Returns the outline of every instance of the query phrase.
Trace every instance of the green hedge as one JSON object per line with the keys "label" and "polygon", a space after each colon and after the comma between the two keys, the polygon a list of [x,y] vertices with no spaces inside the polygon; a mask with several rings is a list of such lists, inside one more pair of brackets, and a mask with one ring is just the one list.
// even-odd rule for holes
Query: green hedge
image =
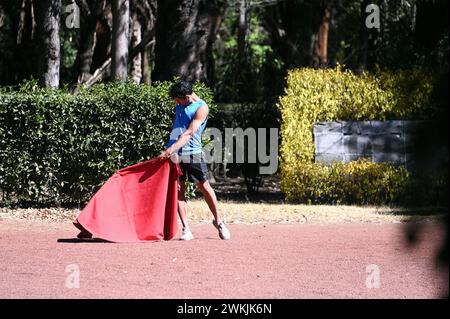
{"label": "green hedge", "polygon": [[403,168],[387,163],[370,163],[362,161],[346,164],[336,163],[329,167],[319,163],[314,163],[313,125],[317,122],[343,120],[347,121],[406,119],[432,119],[435,113],[430,99],[435,79],[434,75],[427,70],[385,71],[378,70],[375,74],[365,73],[358,75],[338,67],[334,69],[315,70],[311,69],[300,69],[289,71],[286,91],[278,106],[282,114],[280,160],[281,186],[287,200],[314,203],[371,204],[388,204],[402,200],[411,188],[419,184],[413,182],[411,174]]}
{"label": "green hedge", "polygon": [[[3,88],[0,92],[0,178],[1,205],[69,205],[85,203],[110,175],[121,168],[154,157],[161,152],[170,134],[174,113],[174,105],[167,93],[172,82],[156,83],[152,86],[136,84],[130,82],[121,84],[100,84],[88,89],[82,88],[75,96],[63,90],[51,90],[38,88],[34,83],[29,83],[16,90]],[[194,89],[215,111],[211,91],[202,84],[195,84]]]}

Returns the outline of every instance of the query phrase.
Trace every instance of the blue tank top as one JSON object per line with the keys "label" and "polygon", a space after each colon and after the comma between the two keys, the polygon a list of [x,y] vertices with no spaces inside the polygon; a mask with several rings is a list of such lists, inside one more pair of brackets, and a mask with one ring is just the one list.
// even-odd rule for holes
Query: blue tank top
{"label": "blue tank top", "polygon": [[[176,107],[175,118],[173,127],[167,147],[169,147],[175,143],[179,137],[181,135],[186,131],[195,115],[199,107],[207,104],[201,99],[198,99],[197,101],[185,106],[177,104]],[[208,118],[208,116],[200,127],[193,135],[191,138],[177,153],[181,156],[188,155],[197,154],[202,152],[202,148],[201,137],[206,125]]]}

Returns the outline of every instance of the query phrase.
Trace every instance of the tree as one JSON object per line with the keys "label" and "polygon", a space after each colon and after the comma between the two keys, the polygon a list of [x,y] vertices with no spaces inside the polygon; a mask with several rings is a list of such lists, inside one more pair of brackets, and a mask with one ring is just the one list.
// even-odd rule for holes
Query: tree
{"label": "tree", "polygon": [[[24,5],[25,7],[25,0],[21,3],[17,3],[16,1],[8,0],[0,2],[0,85],[5,85],[14,84],[15,80],[19,77],[19,73],[23,72],[27,69],[29,69],[27,64],[22,63],[18,63],[20,56],[16,46],[18,46],[17,42],[21,40],[16,33],[18,33],[19,19],[25,16],[25,10],[21,10]],[[31,57],[30,50],[27,51]],[[25,17],[21,20],[25,21]],[[21,13],[23,11],[23,16]]]}
{"label": "tree", "polygon": [[274,5],[266,5],[264,15],[264,26],[268,30],[271,37],[272,46],[284,62],[287,68],[303,66],[324,66],[328,60],[328,35],[331,16],[332,0],[311,1],[303,0],[287,0],[285,1],[276,1]]}
{"label": "tree", "polygon": [[[143,0],[141,5],[139,1],[133,2],[140,14],[142,29],[144,36],[145,45],[143,46],[141,54],[142,58],[142,77],[141,82],[147,84],[151,84],[151,65],[154,61],[155,39],[155,28],[157,9],[157,0]],[[150,61],[149,56],[151,56],[152,61]]]}
{"label": "tree", "polygon": [[323,67],[327,66],[328,62],[328,39],[330,26],[330,22],[332,13],[332,8],[331,1],[327,0],[321,0],[320,17],[320,22],[318,30],[316,34],[315,39],[314,50],[312,56],[312,65],[315,67]]}
{"label": "tree", "polygon": [[85,82],[91,75],[91,67],[93,60],[94,50],[96,43],[98,43],[96,35],[96,29],[106,5],[106,1],[104,0],[92,2],[87,2],[84,0],[78,0],[77,4],[81,9],[81,22],[80,24],[81,28],[80,33],[79,48],[75,62],[75,65],[77,78],[77,82]]}
{"label": "tree", "polygon": [[[142,27],[138,18],[137,12],[133,12],[132,16],[131,39],[131,46],[134,47],[138,45],[141,41],[142,37]],[[140,52],[131,60],[131,66],[130,73],[132,78],[134,82],[140,84],[142,77],[142,53]]]}
{"label": "tree", "polygon": [[180,76],[192,81],[202,81],[208,84],[212,84],[213,78],[213,69],[212,46],[221,23],[226,4],[226,0],[158,0],[158,16],[156,22],[155,68],[152,76],[154,80],[169,80],[176,76]]}
{"label": "tree", "polygon": [[[113,22],[111,5],[107,3],[100,19],[97,21],[95,31],[95,45],[93,53],[92,62],[90,69],[90,73],[94,74],[96,70],[102,67],[105,62],[109,59],[111,55],[112,27]],[[108,68],[107,74],[102,78],[108,78],[110,75],[110,68]]]}
{"label": "tree", "polygon": [[37,31],[39,42],[37,55],[38,57],[38,78],[40,84],[46,87],[58,87],[60,79],[60,37],[59,33],[60,23],[60,18],[61,0],[39,0],[37,3]]}
{"label": "tree", "polygon": [[[131,67],[131,75],[136,82],[150,84],[150,70],[151,66],[150,64],[149,55],[153,57],[154,55],[156,7],[156,0],[138,0],[130,3],[130,10],[133,16],[132,23],[132,34],[130,48],[139,48],[134,57],[130,56],[132,60]],[[134,55],[132,51],[130,55]]]}
{"label": "tree", "polygon": [[112,3],[113,25],[112,44],[111,76],[113,80],[126,81],[128,72],[127,73],[128,57],[128,47],[129,25],[130,14],[129,13],[129,0],[113,0]]}
{"label": "tree", "polygon": [[239,10],[238,29],[237,42],[239,58],[242,60],[245,58],[247,47],[247,38],[249,31],[249,18],[250,14],[249,9],[249,0],[239,0]]}

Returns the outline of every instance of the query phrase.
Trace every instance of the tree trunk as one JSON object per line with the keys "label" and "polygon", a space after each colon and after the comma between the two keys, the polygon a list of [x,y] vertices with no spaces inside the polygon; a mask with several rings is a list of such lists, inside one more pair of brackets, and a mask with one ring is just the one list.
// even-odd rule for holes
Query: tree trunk
{"label": "tree trunk", "polygon": [[[101,67],[110,56],[111,48],[111,36],[112,32],[111,30],[112,22],[112,18],[109,6],[108,8],[105,13],[103,18],[96,22],[96,26],[95,37],[96,41],[93,54],[92,61],[90,69],[90,73],[93,74],[97,69]],[[111,19],[111,27],[108,20]]]}
{"label": "tree trunk", "polygon": [[284,63],[286,69],[303,66],[311,66],[311,58],[314,48],[314,43],[320,21],[318,18],[320,10],[320,2],[316,1],[307,2],[288,0],[279,2],[275,5],[265,7],[263,14],[263,18],[264,24],[269,33],[273,47]]}
{"label": "tree trunk", "polygon": [[226,6],[226,1],[222,0],[158,0],[158,16],[156,23],[155,68],[153,74],[153,80],[172,80],[174,76],[178,76],[190,81],[201,81],[211,85],[213,79],[212,52],[212,46],[214,42],[221,23],[223,14]]}
{"label": "tree trunk", "polygon": [[37,37],[40,43],[38,51],[38,76],[40,84],[46,87],[52,87],[54,88],[59,86],[60,74],[60,39],[59,35],[61,0],[39,0],[37,4]]}
{"label": "tree trunk", "polygon": [[249,29],[249,19],[248,0],[239,0],[239,9],[238,32],[238,37],[237,41],[238,49],[238,53],[241,60],[243,60],[246,55],[247,43],[246,39],[248,35]]}
{"label": "tree trunk", "polygon": [[128,49],[129,23],[129,0],[112,0],[113,23],[112,46],[112,55],[111,76],[113,80],[123,81],[127,81]]}
{"label": "tree trunk", "polygon": [[[107,58],[103,64],[99,68],[95,70],[92,76],[85,83],[88,87],[99,81],[108,77],[110,73],[111,65],[111,58]],[[150,41],[154,36],[154,30],[150,33],[145,35],[141,42],[134,47],[130,52],[129,56],[131,60],[137,55],[145,48],[154,41]]]}
{"label": "tree trunk", "polygon": [[[36,39],[36,8],[37,4],[31,0],[23,0],[20,6],[18,23],[17,24],[17,31],[15,35],[15,51],[12,65],[15,70],[15,83],[19,82],[24,79],[27,79],[31,77],[38,78],[38,67],[37,69],[39,53],[38,51],[39,40]],[[9,18],[13,18],[11,14]]]}
{"label": "tree trunk", "polygon": [[[96,31],[97,23],[100,19],[105,6],[105,0],[99,2],[95,2],[90,8],[86,5],[81,6],[81,20],[82,20],[80,32],[80,46],[74,65],[76,69],[77,81],[79,83],[85,82],[91,75],[90,71],[93,60],[94,48],[96,41]],[[85,2],[81,3],[85,4]]]}
{"label": "tree trunk", "polygon": [[314,47],[313,62],[313,66],[317,68],[322,68],[326,66],[328,62],[328,42],[329,26],[331,18],[331,11],[332,9],[329,1],[324,0],[326,1],[322,1],[323,8],[321,20]]}
{"label": "tree trunk", "polygon": [[[141,82],[142,74],[142,50],[133,58],[131,65],[131,76],[134,82],[138,84]],[[136,47],[141,41],[141,25],[138,19],[137,13],[135,12],[133,13],[132,26],[131,47]]]}
{"label": "tree trunk", "polygon": [[[141,51],[139,51],[141,58],[141,75],[142,73],[141,83],[150,84],[151,82],[150,76],[151,70],[151,64],[149,60],[149,54],[152,58],[154,55],[155,24],[157,8],[157,0],[148,0],[146,1],[139,1],[131,2],[131,10],[137,13],[141,27],[141,32],[143,40],[139,47]],[[131,46],[135,47],[136,45]]]}
{"label": "tree trunk", "polygon": [[[20,67],[24,65],[19,60],[18,52],[19,54],[21,52],[17,50],[17,32],[21,23],[25,19],[22,19],[21,12],[25,12],[22,8],[25,3],[24,1],[20,3],[4,2],[0,1],[0,85],[7,85],[14,84],[20,77]],[[32,57],[32,52],[28,54]]]}
{"label": "tree trunk", "polygon": [[147,84],[151,84],[150,73],[150,68],[148,54],[147,50],[144,50],[141,55],[142,59],[142,63],[141,61],[142,67],[142,78],[141,83]]}
{"label": "tree trunk", "polygon": [[327,61],[328,55],[327,49],[328,45],[329,24],[331,17],[331,4],[332,0],[326,0],[306,2],[300,1],[289,0],[278,3],[276,6],[270,6],[266,9],[265,20],[269,30],[275,48],[285,63],[287,68],[306,66],[313,66],[317,67],[325,65]]}
{"label": "tree trunk", "polygon": [[19,24],[17,34],[17,43],[18,45],[22,44],[22,39],[25,38],[25,41],[29,41],[33,39],[35,34],[36,24],[33,4],[33,0],[22,0],[21,8],[20,13]]}
{"label": "tree trunk", "polygon": [[2,28],[6,23],[7,17],[6,18],[6,13],[4,9],[2,4],[0,2],[0,31]]}

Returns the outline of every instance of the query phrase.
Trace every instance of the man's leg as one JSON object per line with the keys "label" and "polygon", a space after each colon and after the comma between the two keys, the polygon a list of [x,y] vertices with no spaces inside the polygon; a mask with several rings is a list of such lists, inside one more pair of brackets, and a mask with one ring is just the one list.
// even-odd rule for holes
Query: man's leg
{"label": "man's leg", "polygon": [[207,179],[203,182],[197,183],[197,187],[201,190],[208,205],[210,209],[214,216],[213,224],[219,232],[219,237],[224,240],[230,239],[230,232],[226,226],[221,220],[218,214],[218,206],[217,199],[215,193]]}
{"label": "man's leg", "polygon": [[187,217],[187,204],[185,194],[186,188],[184,179],[183,181],[179,181],[178,202],[178,211],[183,228],[188,228]]}
{"label": "man's leg", "polygon": [[208,180],[203,181],[197,184],[198,189],[202,192],[205,199],[213,215],[215,220],[218,225],[222,222],[218,214],[218,204],[215,192],[211,186]]}
{"label": "man's leg", "polygon": [[188,224],[187,211],[187,204],[185,196],[185,192],[186,188],[185,185],[185,181],[179,181],[179,191],[178,208],[178,212],[183,226],[182,233],[180,237],[180,240],[184,240],[186,241],[194,239],[194,237],[190,229]]}

